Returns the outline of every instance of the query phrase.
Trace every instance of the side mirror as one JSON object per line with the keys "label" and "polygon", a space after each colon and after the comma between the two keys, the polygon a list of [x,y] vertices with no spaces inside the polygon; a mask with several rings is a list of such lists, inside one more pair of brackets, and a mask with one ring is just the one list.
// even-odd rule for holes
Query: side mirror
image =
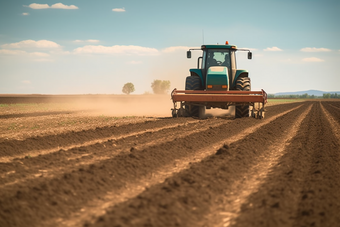
{"label": "side mirror", "polygon": [[191,58],[191,51],[189,51],[191,50],[187,51],[187,58]]}
{"label": "side mirror", "polygon": [[252,52],[248,52],[248,59],[252,59]]}

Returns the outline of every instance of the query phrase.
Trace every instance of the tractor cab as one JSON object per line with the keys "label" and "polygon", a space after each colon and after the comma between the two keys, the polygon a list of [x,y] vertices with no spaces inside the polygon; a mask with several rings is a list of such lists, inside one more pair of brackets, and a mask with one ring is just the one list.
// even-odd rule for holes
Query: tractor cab
{"label": "tractor cab", "polygon": [[[216,71],[226,71],[226,75],[228,78],[228,84],[232,84],[233,78],[235,76],[236,68],[235,54],[235,50],[225,49],[220,48],[216,49],[214,48],[210,48],[204,45],[202,51],[203,49],[202,69],[202,73],[204,81],[206,82],[211,78],[207,78],[208,73],[209,75]],[[210,67],[215,67],[213,68]]]}

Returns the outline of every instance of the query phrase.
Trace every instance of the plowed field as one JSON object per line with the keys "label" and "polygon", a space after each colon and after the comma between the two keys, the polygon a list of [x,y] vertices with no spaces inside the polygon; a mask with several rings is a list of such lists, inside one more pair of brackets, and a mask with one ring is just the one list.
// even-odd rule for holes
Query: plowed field
{"label": "plowed field", "polygon": [[261,120],[251,118],[235,119],[231,116],[208,117],[207,119],[175,118],[147,114],[143,116],[116,116],[113,112],[100,115],[94,114],[90,108],[80,109],[71,104],[56,108],[56,104],[39,104],[37,100],[43,100],[37,97],[34,104],[26,104],[24,99],[0,99],[0,226],[230,226],[340,226],[340,101],[311,101],[270,105],[266,109],[266,117]]}

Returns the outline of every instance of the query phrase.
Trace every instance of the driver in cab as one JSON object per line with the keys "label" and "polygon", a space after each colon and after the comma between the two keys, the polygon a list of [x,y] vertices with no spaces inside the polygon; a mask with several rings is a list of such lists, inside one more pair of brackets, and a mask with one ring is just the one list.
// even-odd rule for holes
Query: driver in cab
{"label": "driver in cab", "polygon": [[208,57],[207,65],[207,69],[208,68],[212,66],[218,66],[219,65],[214,57],[214,53],[210,53]]}

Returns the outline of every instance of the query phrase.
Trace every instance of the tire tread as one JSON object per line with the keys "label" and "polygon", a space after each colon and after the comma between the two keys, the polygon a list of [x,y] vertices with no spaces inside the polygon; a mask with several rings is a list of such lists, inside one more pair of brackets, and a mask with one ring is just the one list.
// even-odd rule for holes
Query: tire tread
{"label": "tire tread", "polygon": [[[197,76],[188,76],[186,79],[185,90],[201,90],[201,81],[199,77]],[[196,106],[192,105],[191,108],[191,112],[188,105],[185,106],[185,107],[190,116],[197,117],[199,117],[199,106]]]}
{"label": "tire tread", "polygon": [[[250,78],[248,77],[240,77],[242,78],[238,78],[236,82],[236,89],[240,91],[250,91],[251,89],[251,85]],[[236,106],[235,111],[235,116],[236,118],[249,117],[249,105],[245,105],[243,106]]]}

